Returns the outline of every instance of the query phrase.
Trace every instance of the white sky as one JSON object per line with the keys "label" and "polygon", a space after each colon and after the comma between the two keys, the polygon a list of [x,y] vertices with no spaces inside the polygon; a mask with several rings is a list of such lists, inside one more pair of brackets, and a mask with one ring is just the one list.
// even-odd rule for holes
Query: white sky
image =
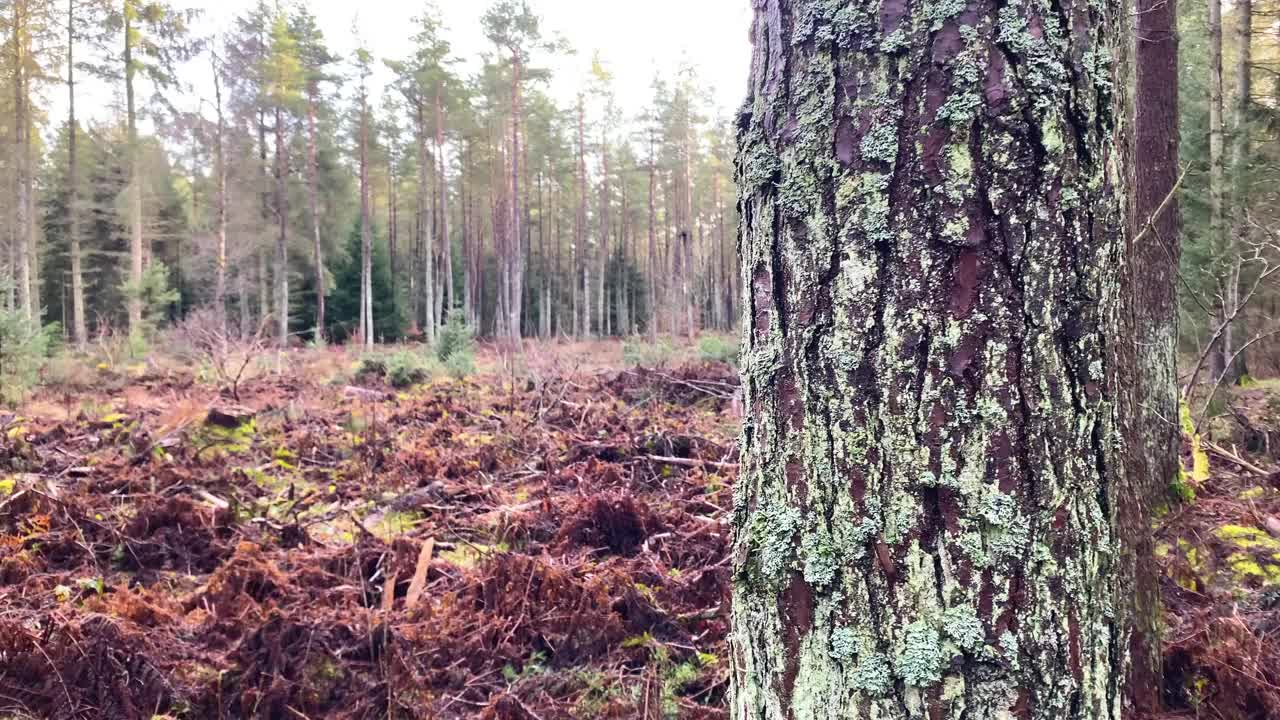
{"label": "white sky", "polygon": [[[702,85],[710,90],[718,115],[728,116],[745,96],[750,57],[748,33],[751,16],[749,0],[530,0],[531,7],[543,18],[543,35],[564,37],[577,52],[549,66],[553,71],[552,93],[564,103],[570,102],[589,72],[592,53],[597,50],[613,75],[619,103],[629,117],[639,113],[648,103],[655,71],[670,79],[683,56],[697,71]],[[422,10],[422,3],[391,0],[312,0],[309,5],[321,26],[331,50],[346,58],[357,45],[352,29],[357,16],[361,33],[378,60],[403,58],[410,52],[411,18]],[[493,50],[483,35],[479,20],[490,0],[437,0],[454,53],[468,73],[479,65],[480,54]],[[252,0],[179,0],[180,4],[204,10],[196,32],[207,36],[230,27],[233,18],[256,3]],[[174,104],[193,108],[199,96],[212,95],[207,58],[200,58],[185,69],[183,81],[192,84],[189,101]],[[117,90],[86,86],[81,86],[84,110],[99,118]],[[66,88],[50,87],[45,94],[53,104],[54,118],[62,117]]]}

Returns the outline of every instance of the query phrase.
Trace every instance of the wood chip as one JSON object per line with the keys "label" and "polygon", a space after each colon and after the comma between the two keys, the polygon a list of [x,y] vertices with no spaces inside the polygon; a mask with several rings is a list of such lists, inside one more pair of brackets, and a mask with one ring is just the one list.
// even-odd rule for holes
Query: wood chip
{"label": "wood chip", "polygon": [[254,418],[255,412],[251,409],[239,406],[210,407],[206,420],[207,424],[234,430],[249,423]]}
{"label": "wood chip", "polygon": [[411,610],[416,607],[425,589],[428,573],[434,550],[435,542],[434,537],[429,537],[423,544],[417,562],[415,573],[410,584],[406,600],[406,608]]}
{"label": "wood chip", "polygon": [[1273,537],[1280,538],[1280,518],[1273,516],[1267,516],[1264,521],[1264,525],[1266,529]]}
{"label": "wood chip", "polygon": [[383,589],[381,608],[384,613],[390,613],[393,608],[395,597],[395,589],[397,577],[397,573],[393,572],[386,576],[386,578]]}

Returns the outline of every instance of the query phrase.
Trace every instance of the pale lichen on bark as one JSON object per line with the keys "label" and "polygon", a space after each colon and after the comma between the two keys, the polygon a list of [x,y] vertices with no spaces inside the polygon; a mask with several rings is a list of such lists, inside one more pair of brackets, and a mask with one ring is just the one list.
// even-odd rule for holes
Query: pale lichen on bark
{"label": "pale lichen on bark", "polygon": [[1112,496],[1118,470],[1113,358],[1124,204],[1115,141],[1114,53],[1121,7],[1116,0],[880,0],[756,0],[752,94],[739,119],[740,244],[744,279],[744,466],[734,497],[734,719],[831,718],[1118,718],[1126,639],[1117,593]]}

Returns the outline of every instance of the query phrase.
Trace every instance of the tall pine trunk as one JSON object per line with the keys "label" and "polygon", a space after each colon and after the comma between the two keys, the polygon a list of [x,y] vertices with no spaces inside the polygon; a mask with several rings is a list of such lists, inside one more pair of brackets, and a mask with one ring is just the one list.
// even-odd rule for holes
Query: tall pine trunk
{"label": "tall pine trunk", "polygon": [[609,249],[610,230],[609,219],[609,147],[607,134],[601,134],[601,156],[602,166],[599,225],[600,229],[599,242],[597,246],[597,278],[596,301],[601,333],[603,337],[611,336],[612,330],[609,320],[606,298],[606,278]]}
{"label": "tall pine trunk", "polygon": [[693,225],[692,188],[692,152],[689,136],[692,124],[688,104],[685,104],[685,124],[682,140],[682,153],[683,166],[681,208],[682,216],[682,230],[679,235],[681,246],[675,250],[681,254],[681,291],[684,308],[686,329],[688,338],[693,340],[697,330],[695,319],[694,297],[692,285],[693,281]]}
{"label": "tall pine trunk", "polygon": [[144,247],[142,213],[142,179],[140,173],[140,149],[138,140],[135,83],[136,66],[133,60],[134,23],[137,18],[138,10],[136,0],[124,0],[124,51],[123,56],[125,81],[129,178],[130,263],[129,268],[129,280],[132,290],[128,299],[128,313],[129,329],[131,333],[140,333],[142,328],[143,302],[141,289],[144,266]]}
{"label": "tall pine trunk", "polygon": [[578,334],[581,338],[591,336],[590,283],[589,258],[587,251],[587,187],[585,157],[585,111],[583,98],[579,95],[578,104],[578,185],[579,195],[578,218],[577,258],[581,264],[582,284],[582,318]]}
{"label": "tall pine trunk", "polygon": [[466,179],[469,156],[469,143],[462,159],[461,171],[459,176],[460,190],[460,202],[462,209],[462,244],[463,266],[463,315],[469,327],[474,328],[478,325],[473,301],[474,289],[474,280],[472,274],[473,265],[471,244],[473,213],[470,208],[471,199],[467,192]]}
{"label": "tall pine trunk", "polygon": [[314,277],[316,300],[316,323],[313,335],[317,341],[324,341],[326,334],[326,277],[323,246],[321,236],[319,208],[319,187],[317,153],[318,134],[316,116],[316,97],[318,93],[314,79],[308,85],[307,108],[308,136],[307,141],[308,185],[309,208],[312,226]]}
{"label": "tall pine trunk", "polygon": [[286,182],[288,173],[284,134],[284,113],[278,105],[275,109],[275,192],[276,196],[275,205],[277,224],[277,230],[274,277],[275,285],[275,311],[277,315],[277,339],[280,349],[287,349],[289,333],[288,261],[287,248],[287,223],[288,215]]}
{"label": "tall pine trunk", "polygon": [[76,0],[67,0],[67,69],[68,99],[68,231],[72,292],[72,328],[74,341],[78,348],[84,349],[88,342],[83,277],[83,262],[80,235],[80,190],[78,160],[78,131],[75,108],[76,87],[75,74],[75,44]]}
{"label": "tall pine trunk", "polygon": [[1227,374],[1227,362],[1235,352],[1230,320],[1235,311],[1234,302],[1236,282],[1232,268],[1235,263],[1234,252],[1225,220],[1226,202],[1224,101],[1223,97],[1222,12],[1221,0],[1209,0],[1208,12],[1209,34],[1209,72],[1210,76],[1209,117],[1209,171],[1210,239],[1213,249],[1228,269],[1220,281],[1220,300],[1216,324],[1224,328],[1218,346],[1211,352],[1210,373],[1211,384]]}
{"label": "tall pine trunk", "polygon": [[1177,340],[1178,333],[1177,274],[1181,245],[1181,223],[1176,193],[1179,171],[1177,0],[1139,0],[1136,4],[1135,87],[1133,202],[1128,274],[1134,358],[1130,417],[1136,424],[1128,436],[1135,440],[1127,455],[1126,476],[1133,489],[1123,494],[1120,515],[1134,532],[1126,558],[1134,563],[1132,666],[1129,685],[1135,709],[1151,715],[1160,709],[1161,662],[1159,579],[1151,559],[1154,547],[1149,524],[1145,522],[1179,474],[1180,428],[1168,419],[1178,417]]}
{"label": "tall pine trunk", "polygon": [[[437,327],[434,316],[435,298],[435,254],[433,250],[427,221],[419,224],[420,241],[425,249],[423,253],[422,282],[422,294],[425,312],[424,337],[428,343],[435,344]],[[415,100],[415,133],[418,173],[418,205],[425,217],[430,203],[428,177],[431,168],[427,150],[427,134],[424,102],[420,96]]]}
{"label": "tall pine trunk", "polygon": [[649,133],[648,198],[648,245],[647,264],[649,317],[647,331],[650,344],[656,343],[659,313],[657,303],[657,288],[658,276],[656,226],[656,158],[654,132],[651,128]]}
{"label": "tall pine trunk", "polygon": [[507,241],[507,276],[504,285],[507,292],[508,332],[512,340],[518,341],[521,335],[523,263],[520,208],[520,183],[519,179],[521,151],[520,136],[521,110],[521,83],[522,65],[519,52],[513,53],[511,98],[512,106],[510,169],[509,234]]}
{"label": "tall pine trunk", "polygon": [[227,334],[226,294],[227,288],[227,174],[225,152],[225,122],[223,111],[221,77],[215,60],[213,64],[213,81],[215,93],[216,124],[215,154],[217,193],[217,230],[215,254],[215,271],[214,310],[218,326],[224,340]]}
{"label": "tall pine trunk", "polygon": [[442,281],[441,298],[445,311],[441,317],[442,323],[446,318],[447,313],[452,311],[454,307],[453,271],[452,250],[449,232],[448,199],[448,186],[444,145],[445,133],[443,106],[443,83],[437,83],[435,98],[436,133],[435,138],[438,158],[439,170],[437,182],[438,186],[439,206],[438,212],[440,233],[439,242],[441,253],[441,277]]}
{"label": "tall pine trunk", "polygon": [[372,238],[369,177],[368,164],[368,148],[369,114],[367,93],[363,82],[360,88],[359,149],[359,160],[361,256],[360,318],[359,323],[362,344],[367,348],[372,348],[374,344],[374,335],[372,301]]}
{"label": "tall pine trunk", "polygon": [[[1237,58],[1236,67],[1236,95],[1230,159],[1232,176],[1231,201],[1232,222],[1230,241],[1235,253],[1241,253],[1248,245],[1250,235],[1247,211],[1250,179],[1252,83],[1253,57],[1252,48],[1253,0],[1237,0],[1234,7],[1237,22],[1236,33]],[[1229,288],[1238,316],[1232,328],[1234,341],[1230,355],[1223,359],[1231,364],[1229,379],[1236,383],[1249,373],[1243,348],[1248,332],[1247,320],[1240,306],[1240,286],[1238,282]]]}
{"label": "tall pine trunk", "polygon": [[735,493],[731,656],[734,720],[1037,718],[1120,720],[1129,631],[1113,511],[1122,473],[1117,363],[1120,299],[1126,208],[1123,140],[1124,39],[1130,20],[1118,0],[940,6],[813,0],[762,0],[756,4],[750,99],[738,121],[744,340],[742,473]]}
{"label": "tall pine trunk", "polygon": [[[272,209],[273,188],[271,182],[271,170],[268,164],[267,128],[264,109],[258,109],[257,124],[260,183],[260,210],[264,229],[268,227],[273,218]],[[271,290],[265,244],[260,241],[256,250],[257,260],[257,280],[261,323],[264,332],[267,328],[266,321],[271,315]]]}

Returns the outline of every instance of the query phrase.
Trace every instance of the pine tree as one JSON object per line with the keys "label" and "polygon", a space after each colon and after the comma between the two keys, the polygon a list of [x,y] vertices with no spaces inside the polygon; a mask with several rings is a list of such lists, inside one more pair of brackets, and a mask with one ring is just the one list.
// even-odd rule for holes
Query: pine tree
{"label": "pine tree", "polygon": [[[149,251],[144,240],[143,179],[140,175],[142,150],[138,134],[138,78],[140,74],[159,90],[169,89],[177,84],[176,65],[188,57],[192,48],[187,35],[191,11],[180,11],[168,3],[143,0],[124,0],[121,9],[111,20],[122,33],[123,49],[121,57],[126,100],[126,112],[130,158],[130,215],[129,284],[135,288],[141,288]],[[129,300],[129,328],[134,332],[140,330],[143,324],[144,298],[134,297]]]}
{"label": "pine tree", "polygon": [[[394,341],[403,337],[404,323],[392,283],[389,260],[384,244],[377,241],[377,231],[358,220],[352,226],[344,254],[334,262],[334,286],[328,298],[328,335],[338,341],[354,338],[359,344],[365,344],[359,334],[366,311],[362,277],[368,272],[372,310],[374,321],[369,334],[383,341]],[[366,265],[366,248],[369,252]]]}
{"label": "pine tree", "polygon": [[1126,216],[1125,63],[1130,19],[1121,2],[1103,2],[1061,24],[1058,6],[1039,0],[976,8],[782,0],[756,5],[751,96],[738,121],[742,261],[745,425],[733,524],[733,717],[767,719],[834,717],[1120,719],[1131,619],[1125,610],[1126,568],[1113,551],[1125,531],[1111,515],[1123,470],[1117,355]]}
{"label": "pine tree", "polygon": [[325,69],[337,60],[328,50],[315,18],[305,6],[300,6],[292,18],[292,33],[297,39],[305,95],[307,130],[307,186],[309,217],[313,240],[314,288],[316,308],[314,334],[318,340],[323,340],[326,321],[325,295],[326,291],[325,256],[321,231],[319,174],[318,159],[319,148],[318,107],[323,101],[321,86],[332,79]]}
{"label": "pine tree", "polygon": [[288,189],[289,163],[286,146],[286,120],[300,102],[300,88],[303,82],[304,72],[298,56],[298,47],[285,15],[277,11],[271,27],[270,49],[262,73],[265,82],[263,99],[274,115],[275,164],[275,213],[278,225],[275,252],[275,308],[278,343],[282,349],[287,347],[289,334]]}

